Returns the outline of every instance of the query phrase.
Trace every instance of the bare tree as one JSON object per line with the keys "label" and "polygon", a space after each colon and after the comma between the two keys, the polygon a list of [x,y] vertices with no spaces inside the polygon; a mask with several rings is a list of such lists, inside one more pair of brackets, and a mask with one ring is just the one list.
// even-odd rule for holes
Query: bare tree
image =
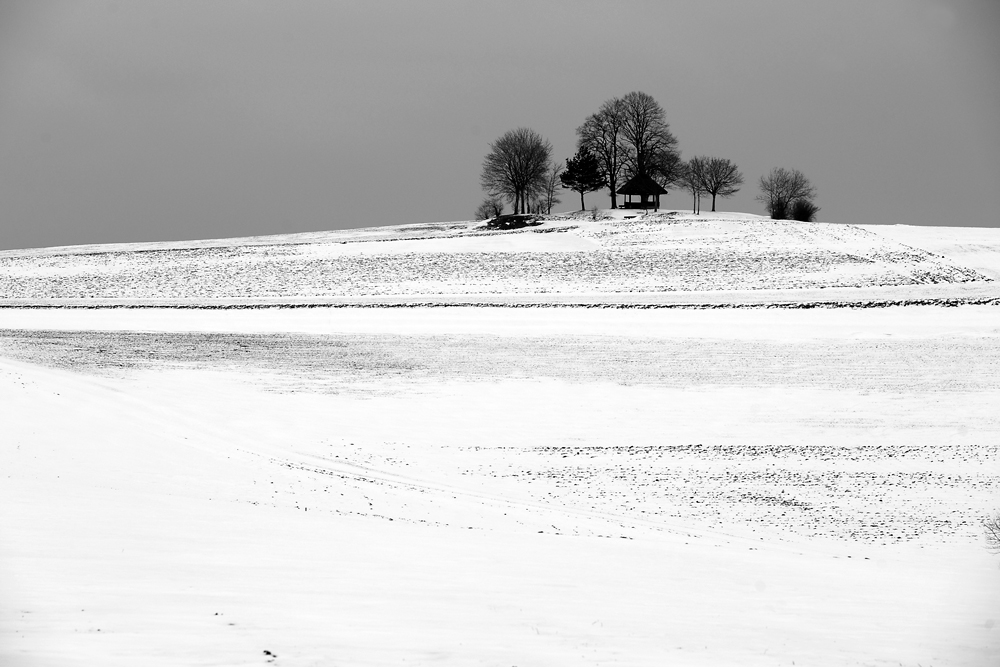
{"label": "bare tree", "polygon": [[526,212],[530,201],[542,192],[549,167],[552,148],[550,143],[532,130],[522,127],[507,132],[490,145],[490,151],[484,160],[481,176],[482,188],[492,195],[506,197],[512,204],[515,214]]}
{"label": "bare tree", "polygon": [[677,148],[677,140],[670,131],[665,119],[665,112],[656,100],[648,94],[636,91],[622,97],[623,114],[622,135],[628,151],[626,162],[631,176],[648,175],[665,187],[682,176],[684,171]]}
{"label": "bare tree", "polygon": [[665,188],[676,182],[683,175],[685,166],[679,152],[673,150],[668,151],[661,151],[654,154],[652,158],[652,166],[650,175]]}
{"label": "bare tree", "polygon": [[541,199],[543,211],[546,215],[550,214],[553,207],[561,202],[556,193],[561,189],[561,175],[563,171],[562,165],[557,162],[552,162],[549,166],[542,191]]}
{"label": "bare tree", "polygon": [[605,184],[609,189],[612,209],[617,208],[617,188],[620,184],[628,150],[624,144],[622,132],[624,121],[624,102],[616,98],[604,102],[598,112],[588,117],[576,131],[578,138],[578,148],[585,149],[598,158]]}
{"label": "bare tree", "polygon": [[786,219],[794,202],[801,199],[810,200],[815,196],[815,189],[804,175],[797,170],[787,170],[783,168],[774,168],[768,175],[760,177],[760,186],[761,194],[755,198],[762,202],[773,219]]}
{"label": "bare tree", "polygon": [[693,195],[693,214],[700,214],[700,201],[701,195],[706,193],[705,185],[705,174],[707,169],[706,158],[694,157],[682,166],[681,176],[676,181]]}
{"label": "bare tree", "polygon": [[740,190],[739,186],[743,184],[743,177],[735,165],[727,159],[709,157],[711,158],[700,158],[703,162],[702,184],[706,193],[712,195],[712,212],[716,212],[716,197],[726,198]]}
{"label": "bare tree", "polygon": [[485,220],[495,218],[503,213],[504,205],[502,199],[496,196],[490,196],[483,201],[475,211],[476,220]]}

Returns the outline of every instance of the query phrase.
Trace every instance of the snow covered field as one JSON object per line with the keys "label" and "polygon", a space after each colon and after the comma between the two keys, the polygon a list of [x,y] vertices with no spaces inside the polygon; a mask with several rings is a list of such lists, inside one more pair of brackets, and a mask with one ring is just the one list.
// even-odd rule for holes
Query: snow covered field
{"label": "snow covered field", "polygon": [[[981,270],[908,242],[906,231],[891,238],[870,227],[771,220],[746,214],[717,213],[695,216],[671,212],[647,215],[618,209],[595,222],[585,216],[561,215],[536,226],[510,231],[488,231],[478,222],[433,223],[321,233],[202,242],[114,245],[0,252],[0,298],[31,302],[56,298],[87,301],[164,301],[241,300],[246,303],[316,301],[324,303],[386,299],[437,300],[460,297],[465,301],[557,301],[597,295],[604,299],[636,299],[654,303],[694,294],[710,301],[725,293],[752,294],[764,290],[791,290],[816,300],[816,292],[894,287],[909,290],[931,286],[951,296],[970,294],[1000,298],[996,283]],[[984,265],[997,267],[996,238]]]}
{"label": "snow covered field", "polygon": [[[1000,665],[1000,559],[985,550],[979,520],[1000,508],[1000,305],[924,306],[870,308],[631,309],[462,307],[242,309],[0,308],[0,401],[5,415],[0,455],[0,665],[84,665],[969,665]],[[470,276],[492,276],[518,258],[619,252],[613,280],[561,279],[551,270],[539,284],[596,298],[632,283],[627,253],[666,253],[692,263],[679,285],[739,290],[763,286],[794,302],[796,284],[842,286],[873,297],[895,289],[931,290],[971,284],[990,294],[997,242],[979,240],[973,269],[940,233],[936,249],[843,226],[772,227],[764,237],[781,265],[771,272],[748,259],[731,275],[705,258],[767,254],[740,248],[767,223],[742,229],[723,219],[710,244],[698,226],[669,219],[596,229],[509,234],[436,238],[418,241],[386,240],[408,264],[372,264],[402,276],[398,293],[457,294],[457,283],[421,281],[423,263],[411,244],[435,243],[433,263],[483,258]],[[90,298],[77,277],[108,298],[160,300],[147,277],[195,271],[195,260],[116,252],[114,257],[61,251],[7,254],[0,291],[44,306],[50,297]],[[303,247],[277,271],[275,244],[259,239],[224,252],[241,260],[199,258],[204,291],[232,297],[236,276],[259,266],[254,292],[298,296],[315,281],[309,252],[325,267],[364,256],[360,247]],[[645,272],[637,284],[664,286],[668,273]],[[397,233],[374,229],[340,233],[357,239]],[[340,292],[364,290],[357,279]]]}

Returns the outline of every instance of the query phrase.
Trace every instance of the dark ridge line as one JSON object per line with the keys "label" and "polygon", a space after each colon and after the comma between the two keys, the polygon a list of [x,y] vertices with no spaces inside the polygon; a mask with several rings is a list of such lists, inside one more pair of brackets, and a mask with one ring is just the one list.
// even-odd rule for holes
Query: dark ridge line
{"label": "dark ridge line", "polygon": [[956,307],[964,305],[1000,305],[1000,297],[958,297],[954,298],[905,299],[870,301],[830,301],[751,303],[676,303],[654,304],[632,303],[562,303],[551,302],[531,303],[450,302],[435,301],[396,303],[276,303],[242,304],[146,304],[139,303],[119,304],[10,304],[0,302],[0,309],[85,309],[89,310],[118,309],[230,310],[341,308],[372,309],[387,308],[505,308],[509,309],[526,308],[566,308],[635,310],[660,309],[710,310],[717,309],[752,309],[881,308],[908,306],[925,306]]}

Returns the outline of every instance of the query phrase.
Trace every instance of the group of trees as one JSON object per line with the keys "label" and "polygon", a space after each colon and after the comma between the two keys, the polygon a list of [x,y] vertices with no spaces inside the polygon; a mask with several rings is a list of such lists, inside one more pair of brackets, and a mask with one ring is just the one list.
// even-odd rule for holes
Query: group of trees
{"label": "group of trees", "polygon": [[743,184],[743,177],[736,165],[727,159],[711,157],[693,157],[684,165],[684,169],[679,179],[679,183],[693,195],[693,209],[695,213],[700,212],[700,199],[702,195],[712,195],[712,211],[716,211],[716,201],[718,197],[728,197],[739,191],[739,186]]}
{"label": "group of trees", "polygon": [[812,201],[815,195],[815,189],[806,177],[798,170],[787,170],[783,168],[775,168],[766,176],[760,178],[760,194],[755,198],[762,202],[773,219],[790,218],[801,221],[813,221],[819,209]]}
{"label": "group of trees", "polygon": [[516,214],[529,212],[533,208],[546,207],[546,212],[550,212],[552,206],[559,201],[555,195],[558,188],[558,178],[560,167],[551,162],[552,145],[533,130],[521,127],[507,132],[490,145],[491,150],[484,161],[480,182],[489,195],[480,208],[484,210],[493,209],[506,198],[510,201]]}
{"label": "group of trees", "polygon": [[[664,187],[676,181],[684,170],[676,140],[665,119],[665,112],[656,100],[646,93],[636,91],[619,98],[608,100],[577,129],[578,160],[589,154],[596,158],[603,186],[608,188],[613,208],[617,208],[617,188],[635,176],[648,176]],[[585,181],[590,182],[589,174]]]}
{"label": "group of trees", "polygon": [[[650,95],[638,91],[607,101],[577,129],[577,154],[566,160],[566,169],[552,160],[552,144],[527,127],[511,130],[492,143],[483,165],[480,183],[488,195],[477,210],[477,218],[486,219],[502,213],[505,201],[512,205],[514,213],[550,213],[553,206],[561,201],[555,196],[560,187],[580,193],[581,209],[585,209],[584,194],[607,188],[611,199],[611,208],[618,208],[617,189],[634,177],[647,176],[664,188],[676,184],[692,193],[694,212],[700,212],[700,197],[712,195],[712,211],[716,210],[716,200],[734,195],[744,181],[736,165],[726,158],[694,157],[686,162],[681,159],[677,140],[670,131],[663,108]],[[761,193],[758,197],[773,218],[814,219],[817,208],[812,202],[815,190],[801,172],[777,168],[760,180]]]}

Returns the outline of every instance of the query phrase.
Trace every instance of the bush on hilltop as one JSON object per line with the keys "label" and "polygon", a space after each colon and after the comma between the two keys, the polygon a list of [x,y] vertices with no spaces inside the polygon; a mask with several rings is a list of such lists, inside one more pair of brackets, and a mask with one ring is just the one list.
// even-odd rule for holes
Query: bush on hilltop
{"label": "bush on hilltop", "polygon": [[808,199],[798,199],[793,204],[791,210],[791,218],[796,221],[809,222],[815,221],[817,212],[820,208]]}

